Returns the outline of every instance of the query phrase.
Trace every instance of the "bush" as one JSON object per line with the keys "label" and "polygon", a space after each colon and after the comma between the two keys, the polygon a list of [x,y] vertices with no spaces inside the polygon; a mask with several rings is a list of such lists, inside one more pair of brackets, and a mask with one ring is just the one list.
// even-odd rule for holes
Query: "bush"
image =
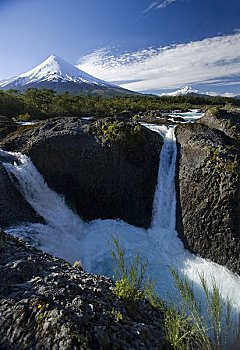
{"label": "bush", "polygon": [[172,307],[168,308],[165,315],[165,323],[166,335],[168,340],[175,350],[190,350],[193,348],[209,350],[233,349],[234,342],[237,338],[239,328],[232,322],[232,308],[229,300],[222,301],[219,288],[213,277],[212,282],[212,291],[210,291],[204,275],[199,276],[204,293],[207,315],[202,317],[201,306],[195,295],[192,287],[186,278],[180,278],[179,273],[175,270],[171,270],[175,285],[179,292],[181,297],[181,308],[177,311]]}
{"label": "bush", "polygon": [[96,128],[96,135],[100,138],[103,143],[108,142],[113,142],[113,141],[117,142],[123,139],[125,131],[125,126],[123,122],[119,122],[118,120],[107,119],[103,119],[99,121],[98,120],[95,124]]}
{"label": "bush", "polygon": [[114,294],[126,302],[133,302],[146,297],[154,307],[159,307],[164,314],[164,320],[165,336],[172,349],[181,350],[190,350],[194,349],[203,350],[226,350],[238,349],[235,341],[239,341],[240,331],[240,323],[236,324],[233,321],[233,312],[231,304],[229,300],[222,300],[219,287],[217,286],[216,281],[212,277],[212,290],[210,290],[204,275],[199,275],[201,284],[204,294],[204,300],[206,311],[206,316],[203,316],[201,305],[197,298],[189,281],[185,278],[181,278],[177,270],[172,269],[171,272],[177,289],[181,298],[178,309],[172,305],[164,304],[154,292],[154,283],[146,277],[147,265],[147,261],[142,259],[138,253],[131,261],[129,267],[126,263],[125,252],[117,237],[113,235],[113,248],[110,247],[111,254],[115,263],[115,272],[117,281],[113,289]]}
{"label": "bush", "polygon": [[143,298],[154,299],[154,283],[150,279],[146,278],[146,272],[148,264],[147,261],[142,259],[138,253],[132,260],[129,267],[127,266],[125,256],[125,250],[121,246],[117,237],[113,236],[113,247],[112,249],[109,243],[111,254],[115,263],[115,276],[117,279],[116,283],[113,289],[113,293],[120,298],[125,301],[136,301]]}
{"label": "bush", "polygon": [[14,119],[19,122],[25,122],[31,119],[31,117],[29,113],[24,113],[26,114],[20,114],[15,118]]}
{"label": "bush", "polygon": [[128,123],[112,118],[104,118],[97,121],[94,126],[94,130],[96,135],[101,142],[109,144],[123,142],[127,143],[129,145],[143,142],[143,132],[140,124],[132,123]]}

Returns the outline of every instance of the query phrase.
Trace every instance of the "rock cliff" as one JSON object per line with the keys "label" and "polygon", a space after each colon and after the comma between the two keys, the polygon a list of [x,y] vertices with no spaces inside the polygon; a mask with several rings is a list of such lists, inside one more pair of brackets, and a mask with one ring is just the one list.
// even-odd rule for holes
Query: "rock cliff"
{"label": "rock cliff", "polygon": [[58,118],[45,121],[33,126],[21,126],[2,140],[0,147],[9,150],[17,150],[28,154],[51,188],[64,196],[67,203],[74,210],[85,220],[91,220],[101,218],[121,219],[131,224],[147,228],[151,223],[153,201],[158,172],[159,158],[162,141],[158,134],[136,123],[118,120],[113,118],[107,118],[96,122],[82,121],[76,118]]}
{"label": "rock cliff", "polygon": [[187,249],[196,254],[225,266],[235,272],[240,273],[240,213],[239,148],[238,125],[240,118],[239,114],[220,111],[213,110],[206,113],[198,124],[177,125],[176,134],[178,145],[178,158],[177,195],[178,199],[177,212],[177,230]]}

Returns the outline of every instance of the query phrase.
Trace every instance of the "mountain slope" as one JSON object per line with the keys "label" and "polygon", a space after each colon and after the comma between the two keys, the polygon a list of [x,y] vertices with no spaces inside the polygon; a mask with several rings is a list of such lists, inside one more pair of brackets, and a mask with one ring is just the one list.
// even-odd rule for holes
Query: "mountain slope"
{"label": "mountain slope", "polygon": [[25,90],[29,88],[46,88],[53,89],[58,92],[62,92],[67,91],[71,93],[78,94],[78,93],[85,94],[91,93],[96,94],[106,93],[110,95],[113,94],[130,94],[134,92],[120,88],[117,86],[99,79],[88,74],[62,59],[60,56],[52,55],[39,65],[32,69],[16,77],[11,78],[0,83],[0,89],[14,89]]}

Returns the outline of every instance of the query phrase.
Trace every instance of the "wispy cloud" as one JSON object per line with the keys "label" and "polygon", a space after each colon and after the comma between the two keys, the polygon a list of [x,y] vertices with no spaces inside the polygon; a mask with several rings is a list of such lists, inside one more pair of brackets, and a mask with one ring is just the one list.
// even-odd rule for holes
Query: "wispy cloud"
{"label": "wispy cloud", "polygon": [[230,93],[228,92],[220,94],[215,92],[206,92],[205,95],[214,96],[218,96],[220,95],[224,97],[233,97],[237,95],[234,93]]}
{"label": "wispy cloud", "polygon": [[113,55],[108,48],[103,48],[92,53],[82,58],[78,65],[79,68],[99,78],[112,82],[119,83],[122,87],[137,91],[165,89],[177,88],[184,85],[198,83],[203,83],[207,82],[212,85],[231,84],[231,78],[235,77],[234,84],[240,84],[240,50],[240,32],[232,35],[209,38],[199,41],[154,49],[150,48],[120,55]]}
{"label": "wispy cloud", "polygon": [[177,1],[179,0],[156,0],[154,1],[142,12],[145,13],[153,9],[160,9],[165,8],[172,3],[176,2]]}

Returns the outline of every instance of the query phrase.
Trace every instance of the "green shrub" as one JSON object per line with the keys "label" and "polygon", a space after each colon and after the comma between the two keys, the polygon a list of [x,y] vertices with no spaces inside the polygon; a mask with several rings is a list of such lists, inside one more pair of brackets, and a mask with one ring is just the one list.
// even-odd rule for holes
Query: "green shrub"
{"label": "green shrub", "polygon": [[210,158],[211,164],[213,164],[214,168],[222,173],[223,172],[237,176],[239,176],[239,162],[237,153],[237,149],[236,151],[233,146],[227,146],[224,148],[220,146],[219,146],[214,148],[214,147],[210,148]]}
{"label": "green shrub", "polygon": [[237,337],[237,329],[232,320],[232,308],[229,300],[223,301],[221,298],[219,287],[218,287],[213,277],[212,282],[212,290],[210,291],[204,275],[199,275],[204,294],[204,299],[207,312],[206,316],[202,316],[201,306],[195,295],[192,287],[186,278],[180,278],[179,273],[175,270],[171,270],[175,283],[175,285],[181,296],[181,308],[177,311],[172,307],[166,311],[165,322],[166,335],[168,340],[174,349],[186,350],[190,350],[194,347],[198,349],[211,350],[232,349],[234,341]]}
{"label": "green shrub", "polygon": [[202,306],[195,294],[192,286],[188,279],[180,277],[177,270],[171,268],[171,273],[180,296],[179,304],[178,308],[172,305],[166,304],[154,293],[154,283],[146,277],[147,265],[147,261],[140,258],[139,253],[132,259],[129,266],[126,264],[125,252],[117,237],[113,235],[113,248],[110,247],[111,254],[115,263],[115,272],[117,281],[113,289],[114,294],[126,302],[133,302],[146,297],[154,307],[160,308],[164,315],[164,322],[165,336],[172,349],[179,350],[190,350],[194,349],[203,350],[230,350],[234,349],[235,342],[240,338],[240,323],[236,324],[233,321],[233,312],[231,304],[229,300],[222,300],[220,290],[215,281],[212,277],[212,286],[211,291],[203,274],[199,276],[204,295],[204,304],[206,311],[206,316],[203,316]]}
{"label": "green shrub", "polygon": [[191,323],[191,319],[185,315],[180,312],[177,312],[175,308],[171,305],[166,308],[164,315],[164,323],[166,338],[172,347],[173,349],[182,350],[190,350],[192,346],[193,340],[195,335],[195,331]]}
{"label": "green shrub", "polygon": [[29,113],[24,113],[26,114],[20,114],[16,117],[14,119],[19,122],[25,122],[31,119],[31,117]]}
{"label": "green shrub", "polygon": [[80,260],[76,261],[75,261],[73,265],[73,267],[75,267],[77,269],[82,270],[82,264]]}
{"label": "green shrub", "polygon": [[113,293],[120,298],[125,301],[135,301],[143,298],[154,299],[154,283],[150,279],[146,278],[146,272],[148,264],[146,260],[142,259],[138,253],[132,260],[129,267],[127,264],[125,257],[125,250],[121,246],[117,237],[113,235],[113,243],[114,247],[112,249],[109,243],[111,254],[115,263],[115,276],[117,280],[115,285],[113,289]]}
{"label": "green shrub", "polygon": [[128,144],[134,144],[143,141],[143,132],[140,124],[128,123],[111,118],[104,118],[99,120],[95,123],[94,130],[95,128],[95,133],[99,140],[103,143],[115,143],[124,142]]}
{"label": "green shrub", "polygon": [[213,116],[218,117],[220,114],[220,109],[219,108],[215,106],[216,107],[213,107],[209,109],[208,110],[209,113]]}
{"label": "green shrub", "polygon": [[112,316],[114,316],[114,318],[115,318],[117,322],[119,322],[123,320],[123,314],[119,311],[117,311],[117,310],[113,308],[111,312]]}
{"label": "green shrub", "polygon": [[96,134],[99,139],[100,139],[102,143],[112,142],[116,142],[120,141],[123,137],[124,131],[124,123],[116,120],[110,119],[112,120],[106,119],[101,119],[95,123]]}

